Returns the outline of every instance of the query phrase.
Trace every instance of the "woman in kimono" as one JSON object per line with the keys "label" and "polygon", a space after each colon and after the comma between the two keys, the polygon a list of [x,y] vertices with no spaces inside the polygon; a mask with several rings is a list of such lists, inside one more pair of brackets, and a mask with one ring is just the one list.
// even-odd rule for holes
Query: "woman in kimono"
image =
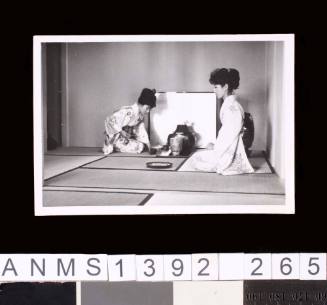
{"label": "woman in kimono", "polygon": [[140,153],[147,147],[150,152],[150,144],[148,135],[145,127],[144,120],[145,115],[154,107],[156,106],[156,102],[155,89],[144,88],[141,93],[138,99],[138,102],[130,106],[124,106],[105,119],[105,139],[103,149],[104,154],[107,155],[115,151],[119,152]]}
{"label": "woman in kimono", "polygon": [[215,94],[218,99],[222,99],[223,103],[220,112],[220,118],[222,125],[220,129],[215,143],[209,145],[208,150],[194,154],[191,159],[191,166],[195,169],[201,171],[209,171],[224,175],[234,175],[255,172],[248,160],[243,143],[242,136],[244,116],[244,112],[242,107],[238,102],[234,94],[234,90],[238,88],[240,79],[239,72],[235,69],[227,69],[223,68],[212,71],[210,77],[209,82],[213,85]]}

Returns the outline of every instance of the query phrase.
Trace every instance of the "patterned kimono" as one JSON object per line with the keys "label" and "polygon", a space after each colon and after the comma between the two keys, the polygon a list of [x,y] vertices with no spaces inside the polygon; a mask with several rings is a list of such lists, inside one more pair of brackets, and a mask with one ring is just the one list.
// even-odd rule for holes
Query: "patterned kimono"
{"label": "patterned kimono", "polygon": [[103,147],[103,151],[105,155],[109,154],[114,151],[134,153],[141,153],[143,150],[145,145],[149,147],[149,140],[147,132],[144,123],[144,117],[139,111],[138,105],[136,103],[131,106],[125,106],[115,112],[110,116],[105,119],[105,139]]}
{"label": "patterned kimono", "polygon": [[220,111],[220,117],[222,124],[222,126],[219,131],[218,136],[214,144],[214,149],[195,153],[191,158],[191,165],[194,169],[202,171],[216,172],[223,175],[232,175],[255,172],[249,162],[243,145],[242,136],[244,113],[242,106],[237,102],[234,95],[230,95],[225,99]]}

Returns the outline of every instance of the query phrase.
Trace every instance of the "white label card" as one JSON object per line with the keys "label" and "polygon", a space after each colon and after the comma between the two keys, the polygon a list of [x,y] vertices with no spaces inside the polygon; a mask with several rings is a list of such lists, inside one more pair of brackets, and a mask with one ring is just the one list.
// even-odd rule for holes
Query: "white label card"
{"label": "white label card", "polygon": [[136,255],[109,255],[108,258],[109,281],[135,281],[136,279]]}
{"label": "white label card", "polygon": [[272,279],[299,279],[300,277],[300,273],[299,266],[300,258],[298,253],[286,253],[284,254],[272,254]]}
{"label": "white label card", "polygon": [[250,280],[253,279],[262,279],[266,280],[271,279],[272,275],[271,274],[271,254],[265,253],[258,253],[254,254],[244,254],[244,279]]}
{"label": "white label card", "polygon": [[300,256],[300,279],[303,280],[326,280],[327,278],[326,261],[326,253],[301,253]]}
{"label": "white label card", "polygon": [[190,255],[164,255],[164,277],[165,281],[177,281],[181,280],[184,281],[188,281],[192,279],[192,256]]}
{"label": "white label card", "polygon": [[219,279],[222,280],[243,280],[244,278],[244,254],[242,253],[221,253],[223,254],[219,254]]}
{"label": "white label card", "polygon": [[163,281],[164,279],[163,255],[137,255],[136,257],[137,279],[139,281]]}
{"label": "white label card", "polygon": [[74,281],[108,281],[112,282],[125,281],[229,281],[256,280],[327,280],[327,253],[278,253],[274,254],[266,253],[198,253],[196,254],[152,255],[140,255],[128,254],[124,255],[90,254],[0,254],[0,282],[41,282]]}
{"label": "white label card", "polygon": [[214,280],[218,280],[218,254],[211,254],[205,253],[207,254],[192,254],[192,280],[202,281]]}
{"label": "white label card", "polygon": [[74,281],[78,280],[87,281],[104,281],[108,280],[107,263],[107,255],[102,254],[98,255],[70,254],[14,254],[12,255],[2,255],[0,261],[0,281],[28,281],[26,282],[35,281]]}

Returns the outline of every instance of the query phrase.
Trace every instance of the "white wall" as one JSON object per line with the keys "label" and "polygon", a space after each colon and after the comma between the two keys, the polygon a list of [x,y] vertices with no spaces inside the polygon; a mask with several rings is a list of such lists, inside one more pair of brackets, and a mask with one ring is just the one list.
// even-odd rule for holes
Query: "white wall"
{"label": "white wall", "polygon": [[270,161],[277,173],[282,178],[284,178],[285,172],[285,167],[284,162],[285,158],[284,149],[287,144],[284,136],[285,126],[285,107],[284,103],[287,102],[284,97],[283,76],[283,42],[271,42],[267,44],[267,143],[266,150]]}
{"label": "white wall", "polygon": [[255,137],[253,148],[265,150],[267,146],[266,139],[267,103],[266,42],[138,42],[128,43],[124,42],[117,42],[113,43],[68,43],[66,57],[66,75],[68,111],[67,115],[68,121],[66,126],[68,135],[67,146],[101,146],[103,139],[103,124],[105,117],[121,106],[134,103],[137,99],[142,88],[146,87],[154,88],[158,91],[213,91],[208,81],[210,72],[214,69],[220,67],[235,68],[239,70],[241,78],[240,87],[238,91],[239,99],[245,110],[252,113],[255,123]]}

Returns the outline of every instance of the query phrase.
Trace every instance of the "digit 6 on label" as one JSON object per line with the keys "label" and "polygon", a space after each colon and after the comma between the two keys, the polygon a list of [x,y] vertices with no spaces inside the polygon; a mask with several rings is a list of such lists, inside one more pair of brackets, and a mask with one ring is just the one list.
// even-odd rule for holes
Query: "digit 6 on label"
{"label": "digit 6 on label", "polygon": [[300,277],[300,257],[298,253],[288,253],[284,254],[272,254],[272,278],[275,279],[299,279]]}

